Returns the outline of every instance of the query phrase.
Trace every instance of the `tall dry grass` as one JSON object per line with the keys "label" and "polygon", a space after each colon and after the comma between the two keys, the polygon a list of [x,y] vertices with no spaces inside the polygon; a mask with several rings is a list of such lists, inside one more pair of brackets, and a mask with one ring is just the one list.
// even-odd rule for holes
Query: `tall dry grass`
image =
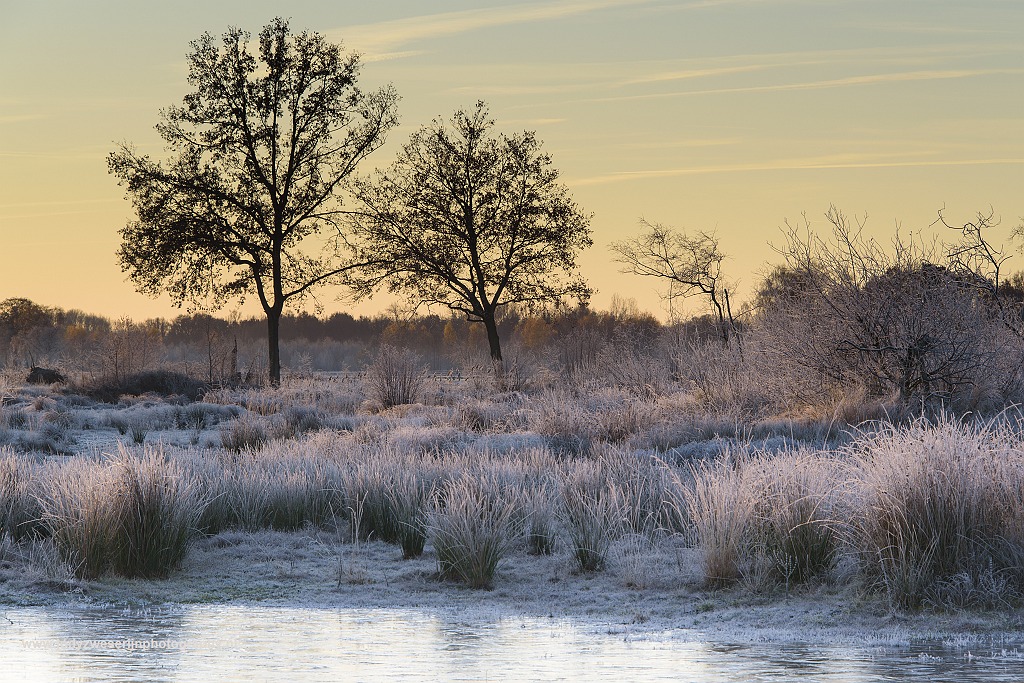
{"label": "tall dry grass", "polygon": [[403,468],[395,473],[386,492],[393,520],[397,543],[402,548],[404,560],[422,556],[428,533],[429,511],[435,492],[435,483],[412,468]]}
{"label": "tall dry grass", "polygon": [[740,579],[742,566],[747,550],[751,547],[758,496],[751,470],[744,463],[733,458],[726,458],[713,462],[703,462],[690,466],[692,483],[681,490],[686,509],[686,517],[691,521],[697,547],[702,551],[703,572],[706,583],[713,587],[725,586]]}
{"label": "tall dry grass", "polygon": [[80,578],[95,579],[109,570],[123,576],[152,578],[165,576],[179,565],[192,541],[199,532],[198,525],[206,502],[195,478],[157,451],[146,450],[140,455],[123,449],[110,461],[87,459],[75,460],[53,469],[48,480],[48,486],[39,497],[43,521],[59,551]]}
{"label": "tall dry grass", "polygon": [[381,347],[375,360],[367,369],[366,379],[368,392],[385,408],[414,403],[422,392],[425,381],[425,372],[423,360],[413,351],[386,345]]}
{"label": "tall dry grass", "polygon": [[436,507],[431,516],[429,527],[437,557],[439,573],[442,577],[462,582],[473,588],[490,588],[500,562],[520,541],[517,521],[519,503],[491,482],[465,473],[448,481],[439,490]]}
{"label": "tall dry grass", "polygon": [[[468,408],[459,403],[395,408],[377,415],[349,415],[352,431],[335,430],[337,415],[290,406],[288,396],[313,400],[322,387],[311,383],[283,393],[254,392],[249,416],[223,425],[227,448],[165,448],[161,461],[148,450],[125,451],[109,458],[77,457],[43,463],[9,451],[0,452],[0,533],[19,543],[37,527],[85,579],[108,572],[153,577],[174,568],[195,532],[351,526],[356,537],[395,543],[405,557],[417,557],[432,542],[441,575],[477,586],[491,585],[500,560],[512,552],[563,553],[583,572],[629,565],[630,585],[645,584],[643,563],[660,556],[649,551],[671,534],[681,535],[699,550],[706,584],[772,591],[800,583],[829,580],[841,559],[899,609],[934,605],[1017,604],[1024,592],[1024,440],[1021,425],[1008,417],[985,424],[944,419],[932,423],[872,424],[841,447],[829,436],[831,451],[793,444],[801,439],[824,442],[820,431],[786,419],[762,420],[748,427],[702,412],[693,399],[656,395],[640,400],[620,389],[476,397]],[[168,419],[206,420],[198,409],[192,414],[168,411]],[[259,426],[266,441],[243,433],[252,425]],[[203,501],[193,519],[187,501]],[[673,438],[655,439],[662,427]]]}
{"label": "tall dry grass", "polygon": [[978,584],[986,571],[1004,579],[1006,591],[1019,591],[1024,583],[1024,540],[1022,518],[1024,511],[1024,452],[1019,423],[997,421],[979,424],[943,419],[934,425],[922,421],[903,428],[891,426],[861,437],[851,448],[851,490],[848,496],[850,540],[869,579],[884,590],[894,608],[916,608],[927,602],[944,602],[938,594],[953,583]]}
{"label": "tall dry grass", "polygon": [[158,450],[146,449],[142,454],[130,453],[123,448],[109,466],[113,471],[111,497],[111,509],[113,532],[110,541],[111,563],[113,571],[125,577],[162,578],[180,565],[191,543],[199,533],[198,524],[207,502],[202,496],[202,490],[195,476],[185,471],[178,462],[166,459]]}
{"label": "tall dry grass", "polygon": [[42,513],[42,520],[62,557],[72,568],[79,578],[96,579],[109,568],[114,539],[115,515],[111,493],[115,476],[112,469],[90,459],[76,459],[50,471],[46,488],[40,491],[38,500]]}
{"label": "tall dry grass", "polygon": [[835,566],[842,550],[842,538],[836,501],[838,496],[839,470],[836,460],[823,453],[799,449],[770,457],[760,457],[750,465],[754,471],[755,489],[759,494],[759,503],[755,509],[756,532],[769,578],[787,586],[827,577]]}
{"label": "tall dry grass", "polygon": [[605,568],[611,543],[621,533],[624,524],[625,510],[623,496],[617,483],[609,479],[607,470],[603,464],[596,463],[589,467],[580,465],[567,474],[562,490],[564,522],[573,558],[579,570],[585,572],[599,571]]}
{"label": "tall dry grass", "polygon": [[8,448],[0,448],[0,536],[8,535],[14,542],[35,533],[41,514],[38,500],[35,494],[35,488],[40,480],[39,472],[40,466],[29,456],[16,454]]}

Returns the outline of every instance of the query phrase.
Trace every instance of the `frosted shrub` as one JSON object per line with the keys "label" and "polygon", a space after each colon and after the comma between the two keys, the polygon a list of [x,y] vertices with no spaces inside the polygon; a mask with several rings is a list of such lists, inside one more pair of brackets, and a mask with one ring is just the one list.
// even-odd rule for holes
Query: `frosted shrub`
{"label": "frosted shrub", "polygon": [[383,408],[414,403],[423,389],[425,374],[422,360],[415,352],[386,345],[380,349],[376,358],[367,371],[366,379],[370,395],[377,399]]}

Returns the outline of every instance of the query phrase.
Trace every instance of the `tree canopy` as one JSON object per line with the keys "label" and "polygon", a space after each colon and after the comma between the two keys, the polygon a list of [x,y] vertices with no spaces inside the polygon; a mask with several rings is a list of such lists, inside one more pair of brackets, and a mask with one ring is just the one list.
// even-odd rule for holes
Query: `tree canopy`
{"label": "tree canopy", "polygon": [[390,87],[366,94],[356,86],[360,60],[316,33],[292,33],[286,20],[276,19],[259,32],[257,54],[250,53],[250,33],[231,27],[219,41],[208,33],[192,43],[188,59],[188,82],[192,89],[180,105],[163,109],[157,129],[166,143],[169,157],[159,162],[125,144],[108,156],[108,168],[124,187],[138,217],[121,229],[120,263],[140,292],[154,295],[167,291],[179,305],[186,301],[215,308],[230,299],[255,294],[267,316],[270,380],[280,381],[279,322],[285,303],[309,296],[315,287],[335,282],[353,265],[344,248],[340,190],[358,163],[383,143],[387,132],[396,124],[396,95]]}
{"label": "tree canopy", "polygon": [[444,306],[486,326],[491,359],[502,360],[496,320],[498,313],[510,305],[535,306],[561,303],[570,298],[585,303],[592,292],[577,271],[576,254],[592,244],[589,219],[571,199],[566,187],[558,182],[559,174],[533,131],[510,135],[496,133],[486,105],[479,101],[474,109],[457,111],[448,124],[438,119],[414,133],[391,167],[355,183],[358,206],[353,215],[361,259],[372,264],[356,273],[352,283],[365,295],[384,285],[392,292],[406,292],[419,304]]}

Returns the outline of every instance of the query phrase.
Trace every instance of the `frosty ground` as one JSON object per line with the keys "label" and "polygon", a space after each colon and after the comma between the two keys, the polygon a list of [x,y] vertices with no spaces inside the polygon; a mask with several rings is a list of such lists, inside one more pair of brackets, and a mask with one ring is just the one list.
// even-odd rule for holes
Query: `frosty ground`
{"label": "frosty ground", "polygon": [[[0,604],[90,607],[222,603],[324,608],[402,608],[484,615],[576,618],[616,633],[735,642],[753,641],[900,644],[918,641],[1023,643],[1019,574],[1012,565],[1020,544],[1022,453],[1019,421],[1007,414],[984,423],[945,418],[911,423],[860,425],[777,419],[741,425],[703,415],[685,396],[637,398],[612,391],[495,392],[492,387],[436,383],[414,404],[383,407],[355,379],[294,378],[281,389],[209,391],[200,403],[152,394],[104,404],[59,387],[10,387],[3,410],[3,540],[0,546]],[[125,476],[142,483],[152,473],[169,519],[188,522],[180,554],[155,571],[134,569],[123,557]],[[487,542],[494,544],[491,568],[459,564]],[[922,499],[942,502],[904,528]],[[84,528],[121,529],[90,540]],[[422,552],[401,532],[416,527]],[[935,548],[943,542],[944,556],[963,553],[937,563]],[[890,485],[898,471],[907,483],[903,490]],[[922,543],[920,524],[936,524]],[[478,494],[479,505],[459,506]]]}

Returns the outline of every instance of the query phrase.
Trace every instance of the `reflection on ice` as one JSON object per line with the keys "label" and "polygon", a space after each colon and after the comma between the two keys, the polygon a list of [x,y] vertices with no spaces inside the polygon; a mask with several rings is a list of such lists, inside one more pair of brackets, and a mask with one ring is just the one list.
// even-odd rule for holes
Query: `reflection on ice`
{"label": "reflection on ice", "polygon": [[644,634],[640,637],[606,631],[595,624],[536,618],[473,618],[435,611],[315,609],[204,605],[145,610],[14,608],[0,614],[0,679],[19,681],[135,681],[282,680],[293,681],[382,680],[582,680],[785,681],[797,679],[843,682],[890,680],[953,681],[1014,681],[1024,679],[1024,655],[1006,648],[951,649],[942,647],[882,648],[795,644],[734,645],[703,642],[686,633]]}

